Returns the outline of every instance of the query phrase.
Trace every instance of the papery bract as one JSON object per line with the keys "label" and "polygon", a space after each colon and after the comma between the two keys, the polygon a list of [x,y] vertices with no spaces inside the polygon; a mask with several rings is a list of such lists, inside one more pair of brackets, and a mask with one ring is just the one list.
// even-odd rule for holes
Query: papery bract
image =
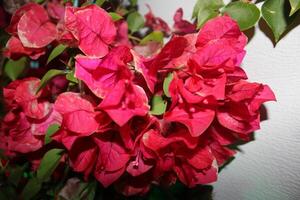
{"label": "papery bract", "polygon": [[151,28],[155,31],[160,31],[166,34],[167,35],[169,35],[171,31],[168,25],[164,20],[159,17],[154,16],[153,12],[152,11],[150,6],[148,4],[147,6],[149,10],[149,11],[146,15],[145,13],[145,18],[146,20],[145,25],[150,27]]}
{"label": "papery bract", "polygon": [[18,37],[12,36],[8,41],[5,48],[3,53],[5,56],[10,58],[16,60],[22,57],[23,56],[28,56],[32,59],[36,60],[37,59],[41,56],[45,54],[46,51],[45,48],[30,48],[24,47]]}
{"label": "papery bract", "polygon": [[24,46],[26,47],[33,48],[41,48],[46,46],[51,43],[55,39],[56,35],[56,30],[55,26],[49,19],[48,15],[46,11],[42,6],[36,5],[34,6],[33,6],[26,12],[20,17],[17,27],[17,31],[19,38]]}
{"label": "papery bract", "polygon": [[251,83],[242,81],[234,85],[227,95],[231,100],[223,106],[218,109],[217,116],[218,120],[220,124],[229,129],[235,132],[242,134],[248,134],[258,129],[259,129],[260,120],[259,107],[263,102],[275,100],[275,96],[269,87],[261,84]]}
{"label": "papery bract", "polygon": [[127,80],[118,82],[114,89],[107,95],[105,99],[100,103],[99,108],[103,110],[120,126],[122,126],[128,122],[132,117],[137,116],[145,116],[149,110],[148,99],[143,89],[139,86],[133,84]]}
{"label": "papery bract", "polygon": [[47,5],[47,11],[50,17],[54,19],[59,20],[64,18],[65,10],[64,6],[58,2],[60,1],[58,0],[53,0],[52,2],[48,2]]}
{"label": "papery bract", "polygon": [[93,57],[103,57],[108,53],[109,49],[109,45],[113,43],[116,35],[116,28],[114,24],[112,19],[105,10],[95,5],[92,5],[80,8],[67,7],[65,17],[65,25],[67,28],[74,36],[79,42],[79,47],[85,55]]}
{"label": "papery bract", "polygon": [[103,99],[111,90],[115,88],[116,84],[121,80],[130,80],[132,76],[131,71],[126,64],[132,60],[132,56],[130,52],[128,47],[120,46],[113,49],[107,56],[102,59],[83,56],[79,56],[75,57],[76,61],[75,76],[79,79],[85,82],[91,91],[97,96]]}
{"label": "papery bract", "polygon": [[243,49],[245,46],[247,42],[247,37],[241,32],[237,23],[233,19],[228,16],[222,16],[208,21],[202,28],[199,32],[196,45],[199,49],[200,48],[208,44],[216,42],[222,40],[228,41],[230,43],[238,49]]}
{"label": "papery bract", "polygon": [[182,8],[179,8],[176,12],[173,18],[174,22],[173,29],[174,29],[174,33],[179,34],[187,34],[196,32],[196,25],[191,23],[186,20],[183,20],[183,12]]}
{"label": "papery bract", "polygon": [[98,128],[99,124],[96,119],[96,111],[95,113],[93,104],[86,99],[80,96],[80,94],[68,92],[67,92],[60,95],[59,95],[55,103],[54,109],[63,115],[63,125],[69,130],[83,135],[86,136],[93,134]]}
{"label": "papery bract", "polygon": [[120,142],[120,138],[116,135],[117,133],[112,132],[102,133],[99,137],[94,138],[95,143],[97,144],[100,152],[96,166],[94,174],[97,180],[101,182],[104,187],[107,187],[117,180],[124,172],[126,168],[126,165],[129,159],[129,155],[121,145]]}

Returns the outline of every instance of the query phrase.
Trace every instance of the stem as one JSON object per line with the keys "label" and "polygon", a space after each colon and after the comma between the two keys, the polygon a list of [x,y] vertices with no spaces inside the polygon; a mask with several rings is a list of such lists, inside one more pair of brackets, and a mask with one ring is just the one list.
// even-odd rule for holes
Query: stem
{"label": "stem", "polygon": [[78,84],[79,90],[81,95],[85,95],[84,86],[83,82],[80,80],[79,79]]}
{"label": "stem", "polygon": [[128,35],[128,38],[134,40],[139,41],[137,42],[141,42],[141,39],[137,37],[130,35]]}

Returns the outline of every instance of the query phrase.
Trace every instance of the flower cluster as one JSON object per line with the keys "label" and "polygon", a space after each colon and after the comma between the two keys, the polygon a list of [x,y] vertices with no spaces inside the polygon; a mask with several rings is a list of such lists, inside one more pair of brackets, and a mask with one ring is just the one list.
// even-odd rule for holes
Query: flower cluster
{"label": "flower cluster", "polygon": [[[125,20],[116,21],[103,9],[95,5],[81,7],[63,6],[55,1],[47,4],[47,9],[35,3],[30,3],[22,7],[14,14],[7,30],[11,35],[5,50],[5,56],[15,59],[25,56],[36,59],[47,53],[49,46],[66,45],[74,50],[68,57],[74,56],[74,78],[78,79],[80,89],[66,88],[54,96],[50,90],[56,87],[53,81],[37,92],[40,84],[40,79],[32,77],[14,81],[4,88],[4,98],[8,111],[1,123],[1,147],[9,155],[13,156],[34,152],[43,148],[46,131],[50,125],[55,123],[60,125],[59,130],[52,135],[53,145],[62,146],[66,149],[65,156],[73,171],[83,173],[86,180],[94,177],[105,187],[112,185],[124,195],[136,195],[146,193],[152,184],[171,185],[178,179],[189,187],[216,182],[218,173],[218,169],[236,153],[227,146],[242,140],[249,141],[253,131],[259,129],[260,119],[260,106],[267,101],[275,100],[274,94],[267,85],[248,82],[246,74],[240,66],[245,54],[246,37],[240,30],[237,23],[227,16],[218,17],[206,23],[200,31],[195,33],[195,25],[182,19],[182,10],[178,10],[174,17],[175,25],[170,41],[161,48],[152,52],[150,56],[145,56],[128,37],[128,26]],[[155,30],[163,31],[167,36],[173,31],[150,11],[146,16],[146,25]]]}

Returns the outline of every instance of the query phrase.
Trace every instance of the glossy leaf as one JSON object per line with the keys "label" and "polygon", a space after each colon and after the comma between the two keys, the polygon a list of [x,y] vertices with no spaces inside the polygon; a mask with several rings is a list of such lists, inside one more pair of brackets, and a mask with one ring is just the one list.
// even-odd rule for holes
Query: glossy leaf
{"label": "glossy leaf", "polygon": [[75,73],[73,69],[72,71],[66,74],[66,79],[73,83],[77,83],[78,85],[78,80],[79,79],[75,78],[74,73]]}
{"label": "glossy leaf", "polygon": [[46,86],[49,81],[55,77],[59,75],[64,75],[66,72],[62,70],[52,69],[50,70],[45,74],[41,80],[41,81],[36,93],[37,93]]}
{"label": "glossy leaf", "polygon": [[33,1],[40,4],[44,2],[46,0],[35,0]]}
{"label": "glossy leaf", "polygon": [[170,97],[169,88],[171,82],[173,78],[173,74],[172,73],[168,74],[168,75],[165,79],[163,85],[163,90],[166,96],[169,97]]}
{"label": "glossy leaf", "polygon": [[63,52],[67,47],[66,45],[60,44],[54,48],[50,54],[47,61],[47,65],[49,63]]}
{"label": "glossy leaf", "polygon": [[153,115],[161,115],[165,113],[167,106],[167,102],[163,100],[163,98],[161,96],[155,95],[152,100],[152,104],[150,113]]}
{"label": "glossy leaf", "polygon": [[198,0],[194,8],[193,13],[193,18],[197,18],[197,27],[200,28],[210,19],[214,18],[214,17],[218,16],[219,12],[219,9],[224,6],[223,0]]}
{"label": "glossy leaf", "polygon": [[117,21],[123,19],[123,17],[117,13],[113,12],[109,12],[110,16],[112,17],[113,21]]}
{"label": "glossy leaf", "polygon": [[290,17],[292,15],[300,9],[300,0],[289,0],[291,6]]}
{"label": "glossy leaf", "polygon": [[280,38],[280,37],[284,32],[286,29],[288,24],[287,20],[285,16],[285,5],[284,7],[285,1],[283,0],[266,0],[262,6],[261,11],[264,19],[272,30],[273,33],[275,38],[275,42],[278,42]]}
{"label": "glossy leaf", "polygon": [[63,149],[51,149],[45,154],[41,162],[37,171],[37,176],[38,180],[42,181],[46,181],[52,174],[58,165],[62,156]]}
{"label": "glossy leaf", "polygon": [[143,17],[140,13],[136,12],[134,12],[130,14],[129,15],[127,19],[128,25],[129,30],[133,33],[137,31],[143,27],[145,22]]}
{"label": "glossy leaf", "polygon": [[152,41],[156,42],[163,43],[164,36],[162,32],[160,31],[153,31],[153,32],[149,34],[142,39],[140,43],[140,45],[144,45],[148,43],[149,42],[154,42]]}
{"label": "glossy leaf", "polygon": [[227,14],[237,21],[241,30],[246,30],[252,27],[256,24],[260,17],[260,12],[258,8],[257,8],[255,4],[243,2],[241,1],[237,1],[235,2],[229,3],[223,10],[224,13]]}
{"label": "glossy leaf", "polygon": [[22,199],[26,200],[30,200],[37,195],[40,190],[41,190],[42,184],[39,180],[39,179],[35,177],[31,179],[27,182],[27,183],[25,187],[22,192],[21,197],[22,195]]}
{"label": "glossy leaf", "polygon": [[46,132],[45,139],[45,145],[51,142],[52,140],[51,136],[59,130],[60,126],[59,124],[53,124],[49,126]]}
{"label": "glossy leaf", "polygon": [[12,80],[15,80],[21,75],[25,68],[27,64],[27,59],[24,57],[21,58],[21,59],[14,61],[16,60],[11,60],[11,59],[7,61],[4,67],[4,71],[7,76]]}

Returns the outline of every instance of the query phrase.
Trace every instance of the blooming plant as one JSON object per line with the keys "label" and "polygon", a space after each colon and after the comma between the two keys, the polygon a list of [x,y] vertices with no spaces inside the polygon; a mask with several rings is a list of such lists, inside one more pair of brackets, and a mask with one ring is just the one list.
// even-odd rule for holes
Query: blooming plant
{"label": "blooming plant", "polygon": [[[39,199],[48,197],[53,199],[93,199],[101,194],[100,188],[112,188],[120,194],[127,196],[147,194],[153,185],[167,187],[179,182],[190,188],[216,182],[219,168],[225,165],[236,153],[230,146],[242,141],[247,142],[251,140],[253,131],[260,129],[260,107],[264,102],[276,100],[272,90],[266,85],[247,81],[247,75],[241,67],[248,38],[241,31],[238,23],[228,15],[218,16],[205,22],[199,31],[197,25],[183,19],[182,9],[178,10],[174,17],[174,25],[171,29],[161,18],[155,16],[150,8],[144,19],[137,11],[136,1],[123,2],[105,1],[68,1],[52,0],[26,4],[15,11],[6,27],[9,38],[3,50],[3,54],[7,59],[4,67],[3,90],[4,114],[1,121],[0,142],[1,156],[1,198]],[[167,43],[163,44],[164,37],[171,37]]]}

